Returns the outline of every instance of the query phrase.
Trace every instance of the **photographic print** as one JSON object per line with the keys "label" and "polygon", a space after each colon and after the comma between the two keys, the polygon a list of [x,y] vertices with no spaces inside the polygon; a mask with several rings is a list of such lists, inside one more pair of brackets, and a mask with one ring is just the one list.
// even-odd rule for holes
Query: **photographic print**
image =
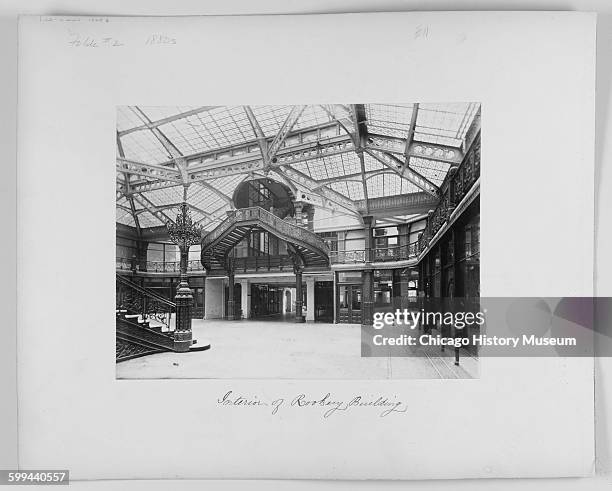
{"label": "photographic print", "polygon": [[[478,298],[480,286],[479,250],[480,138],[481,105],[477,102],[420,103],[396,104],[336,104],[277,106],[117,107],[116,294],[116,373],[118,378],[268,378],[313,379],[466,378],[478,377],[478,350],[468,345],[455,350],[435,345],[406,351],[406,356],[369,356],[362,345],[361,332],[390,314],[420,310],[421,299]],[[443,325],[417,325],[414,332],[443,332]]]}

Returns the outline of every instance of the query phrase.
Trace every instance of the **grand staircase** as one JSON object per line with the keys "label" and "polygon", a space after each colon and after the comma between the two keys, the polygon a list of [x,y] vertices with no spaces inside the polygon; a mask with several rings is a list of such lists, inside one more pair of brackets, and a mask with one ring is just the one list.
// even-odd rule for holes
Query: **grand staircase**
{"label": "grand staircase", "polygon": [[226,219],[202,239],[201,260],[203,265],[208,272],[227,269],[227,259],[229,251],[244,238],[253,231],[258,230],[266,231],[289,244],[291,252],[302,264],[303,268],[320,268],[329,266],[329,250],[325,243],[313,232],[282,219],[260,207],[249,207],[230,211]]}
{"label": "grand staircase", "polygon": [[[174,351],[174,336],[176,316],[176,304],[152,290],[141,286],[122,275],[116,274],[116,362],[124,361],[141,356],[163,352]],[[189,351],[199,351],[208,349],[210,345],[196,345],[195,340]]]}

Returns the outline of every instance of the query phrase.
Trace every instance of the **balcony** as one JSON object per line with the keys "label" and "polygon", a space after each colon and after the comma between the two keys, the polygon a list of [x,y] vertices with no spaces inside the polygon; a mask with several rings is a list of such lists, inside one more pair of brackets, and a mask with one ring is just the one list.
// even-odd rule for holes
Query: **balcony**
{"label": "balcony", "polygon": [[[135,271],[159,273],[175,273],[178,275],[180,272],[180,261],[146,261],[144,264],[144,269],[135,259],[116,257],[116,271]],[[200,261],[201,260],[189,260],[187,266],[187,271],[190,272],[205,271]]]}
{"label": "balcony", "polygon": [[369,260],[366,261],[367,251],[364,249],[345,251],[332,251],[330,254],[330,260],[331,264],[362,264],[366,262],[382,262],[403,261],[414,259],[418,256],[418,242],[413,242],[415,243],[400,245],[375,248],[371,249]]}

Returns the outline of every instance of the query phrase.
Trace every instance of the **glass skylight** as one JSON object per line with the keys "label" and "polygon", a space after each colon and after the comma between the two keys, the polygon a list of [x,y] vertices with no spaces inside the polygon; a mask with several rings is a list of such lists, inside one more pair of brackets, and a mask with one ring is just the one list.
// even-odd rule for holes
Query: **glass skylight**
{"label": "glass skylight", "polygon": [[[399,175],[394,165],[391,169],[364,151],[365,177],[358,156],[354,149],[355,114],[365,114],[365,121],[359,125],[371,135],[382,135],[383,146],[376,146],[378,152],[385,151],[384,138],[394,146],[393,153],[400,163],[405,163],[402,146],[410,136],[410,125],[416,110],[416,121],[413,141],[454,147],[460,153],[467,133],[481,104],[471,102],[435,103],[403,104],[364,104],[363,108],[347,103],[306,106],[291,129],[290,135],[280,148],[285,155],[280,171],[294,169],[311,179],[353,201],[364,199],[364,178],[368,197],[373,198],[420,192],[419,188]],[[259,166],[254,171],[243,163],[261,160],[256,133],[243,106],[122,106],[117,108],[117,130],[125,157],[136,162],[178,169],[174,157],[168,149],[168,142],[179,151],[188,164],[189,173],[203,169],[203,158],[207,169],[225,165],[231,168],[229,175],[191,183],[188,190],[188,202],[193,207],[192,214],[208,231],[225,218],[229,205],[223,195],[231,199],[237,186],[250,175],[255,178],[265,175]],[[142,206],[144,202],[152,210],[156,207],[171,216],[176,212],[168,206],[180,203],[183,197],[183,187],[175,182],[160,182],[153,169],[148,177],[132,175],[130,183],[148,181],[154,184],[153,188],[134,194],[134,205],[141,228],[160,226],[161,221]],[[283,126],[291,112],[293,106],[250,106],[259,126],[270,144]],[[437,185],[442,183],[452,164],[426,158],[410,157],[409,167]],[[117,222],[135,227],[130,203],[123,195],[117,199]],[[118,170],[118,181],[124,182],[124,171]],[[273,170],[269,175],[273,179],[283,181]],[[305,187],[296,176],[295,187]],[[291,163],[292,157],[301,162]]]}

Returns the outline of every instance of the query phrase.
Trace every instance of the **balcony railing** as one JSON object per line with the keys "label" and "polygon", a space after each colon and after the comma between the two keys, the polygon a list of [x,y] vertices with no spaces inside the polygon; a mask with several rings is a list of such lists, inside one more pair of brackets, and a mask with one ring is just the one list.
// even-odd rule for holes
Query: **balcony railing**
{"label": "balcony railing", "polygon": [[232,258],[232,263],[234,271],[238,272],[257,271],[274,271],[293,270],[293,262],[289,256],[279,255],[263,255],[259,256],[237,257]]}
{"label": "balcony railing", "polygon": [[[117,257],[116,260],[116,270],[128,271],[132,270],[141,271],[161,273],[180,273],[180,261],[145,261],[146,269],[143,269],[134,259]],[[189,260],[187,264],[187,272],[203,271],[203,267],[200,260]]]}
{"label": "balcony railing", "polygon": [[454,174],[449,175],[441,187],[441,195],[439,204],[429,216],[427,225],[419,237],[418,246],[419,253],[423,252],[441,228],[447,222],[455,208],[467,194],[480,177],[480,166],[481,154],[480,137],[477,133],[461,164]]}
{"label": "balcony railing", "polygon": [[[147,272],[157,272],[176,273],[180,273],[180,261],[147,261],[146,264]],[[199,271],[203,271],[203,267],[200,260],[189,260],[187,263],[187,272]]]}
{"label": "balcony railing", "polygon": [[361,263],[365,263],[366,251],[364,250],[352,250],[348,251],[332,251],[330,254],[330,264],[342,264]]}
{"label": "balcony railing", "polygon": [[135,261],[133,259],[127,258],[117,257],[116,260],[116,270],[125,270],[127,271],[132,270],[134,265],[135,265]]}
{"label": "balcony railing", "polygon": [[395,246],[380,247],[371,249],[368,261],[366,261],[367,257],[367,252],[365,249],[345,251],[332,251],[330,254],[330,260],[332,264],[355,264],[369,262],[401,261],[416,258],[418,254],[418,242]]}
{"label": "balcony railing", "polygon": [[409,244],[396,246],[391,246],[380,248],[376,248],[372,249],[372,262],[387,261],[394,261],[407,260],[415,257],[418,255],[417,242]]}

